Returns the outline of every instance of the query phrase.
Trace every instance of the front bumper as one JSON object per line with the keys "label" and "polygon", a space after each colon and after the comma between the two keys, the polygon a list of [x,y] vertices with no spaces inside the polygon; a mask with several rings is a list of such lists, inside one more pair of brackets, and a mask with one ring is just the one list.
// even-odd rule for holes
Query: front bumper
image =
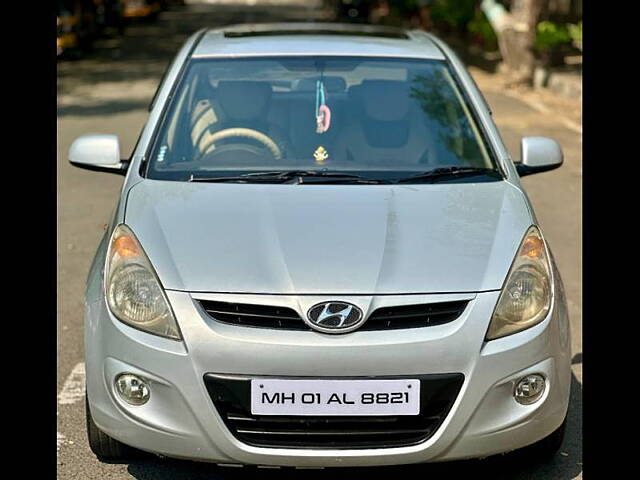
{"label": "front bumper", "polygon": [[[87,381],[90,408],[96,425],[109,435],[133,447],[173,457],[229,464],[249,464],[309,467],[407,464],[485,456],[526,446],[552,433],[565,418],[569,397],[570,375],[569,329],[566,308],[555,304],[546,321],[526,331],[487,343],[483,341],[499,292],[464,295],[440,295],[309,297],[229,295],[200,295],[196,298],[250,303],[287,302],[305,312],[306,305],[328,300],[352,302],[366,309],[375,304],[406,304],[471,299],[464,313],[451,323],[426,328],[388,331],[358,331],[343,335],[327,335],[314,332],[259,329],[220,324],[209,318],[187,292],[166,292],[180,325],[185,342],[176,342],[140,332],[121,323],[111,315],[98,291],[87,305],[85,330]],[[465,380],[452,407],[437,431],[426,442],[404,447],[359,449],[310,449],[254,447],[241,442],[231,434],[215,408],[204,383],[204,375],[213,373],[230,376],[327,377],[412,376],[448,373],[462,373]],[[133,407],[122,402],[113,392],[114,377],[123,371],[138,374],[151,381],[151,399],[143,406]],[[515,382],[527,373],[543,373],[549,381],[543,399],[527,407],[515,402],[512,395]]]}

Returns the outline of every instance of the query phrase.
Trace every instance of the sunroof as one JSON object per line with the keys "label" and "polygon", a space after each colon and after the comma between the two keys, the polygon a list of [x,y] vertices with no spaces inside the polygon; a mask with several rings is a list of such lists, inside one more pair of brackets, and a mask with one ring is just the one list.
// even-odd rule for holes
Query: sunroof
{"label": "sunroof", "polygon": [[401,39],[409,39],[408,35],[401,31],[377,29],[367,30],[346,30],[342,29],[338,30],[318,28],[320,29],[303,29],[297,30],[293,29],[273,30],[256,30],[234,31],[225,31],[223,35],[227,38],[251,37],[270,36],[307,35],[321,35],[344,36],[354,36],[380,38]]}

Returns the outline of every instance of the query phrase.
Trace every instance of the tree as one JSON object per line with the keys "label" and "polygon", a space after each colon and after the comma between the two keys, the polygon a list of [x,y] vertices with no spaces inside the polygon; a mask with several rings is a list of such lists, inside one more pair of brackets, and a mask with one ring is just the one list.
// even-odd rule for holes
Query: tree
{"label": "tree", "polygon": [[517,80],[532,83],[535,66],[534,45],[536,37],[536,28],[541,14],[550,0],[512,0],[509,13],[497,0],[482,0],[481,7],[495,31],[498,38],[499,47],[505,64],[510,72],[515,76]]}

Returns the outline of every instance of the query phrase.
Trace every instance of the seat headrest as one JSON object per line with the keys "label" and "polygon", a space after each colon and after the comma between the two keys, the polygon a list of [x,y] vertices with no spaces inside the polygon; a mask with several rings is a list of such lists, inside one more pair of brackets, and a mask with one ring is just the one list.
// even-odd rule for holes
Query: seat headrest
{"label": "seat headrest", "polygon": [[245,121],[258,119],[266,115],[267,108],[272,95],[272,88],[270,84],[265,82],[249,81],[219,81],[217,89],[217,99],[229,120],[241,121]]}
{"label": "seat headrest", "polygon": [[[346,82],[343,77],[331,76],[321,78],[328,92],[344,92],[346,88]],[[300,79],[297,84],[295,90],[300,91],[315,91],[317,82],[321,77],[309,77]]]}
{"label": "seat headrest", "polygon": [[365,80],[353,93],[362,103],[364,111],[368,116],[380,121],[396,121],[405,117],[410,109],[410,91],[408,83],[400,81],[382,80]]}

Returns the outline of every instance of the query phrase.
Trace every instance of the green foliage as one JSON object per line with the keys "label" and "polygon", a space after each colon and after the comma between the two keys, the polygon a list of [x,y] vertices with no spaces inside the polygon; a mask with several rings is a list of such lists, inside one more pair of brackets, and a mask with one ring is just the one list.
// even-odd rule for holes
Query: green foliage
{"label": "green foliage", "polygon": [[455,28],[459,28],[464,29],[470,21],[474,20],[477,3],[475,0],[433,0],[432,5],[432,17],[434,21],[443,23]]}
{"label": "green foliage", "polygon": [[566,24],[560,24],[549,21],[538,22],[536,35],[535,46],[538,50],[549,50],[560,45],[571,43],[572,37]]}
{"label": "green foliage", "polygon": [[567,26],[569,34],[572,40],[575,45],[582,45],[582,21],[577,24],[568,24]]}
{"label": "green foliage", "polygon": [[467,24],[468,31],[481,37],[483,42],[483,45],[486,50],[495,50],[498,48],[497,37],[491,25],[483,12],[478,10],[475,14],[474,18]]}

